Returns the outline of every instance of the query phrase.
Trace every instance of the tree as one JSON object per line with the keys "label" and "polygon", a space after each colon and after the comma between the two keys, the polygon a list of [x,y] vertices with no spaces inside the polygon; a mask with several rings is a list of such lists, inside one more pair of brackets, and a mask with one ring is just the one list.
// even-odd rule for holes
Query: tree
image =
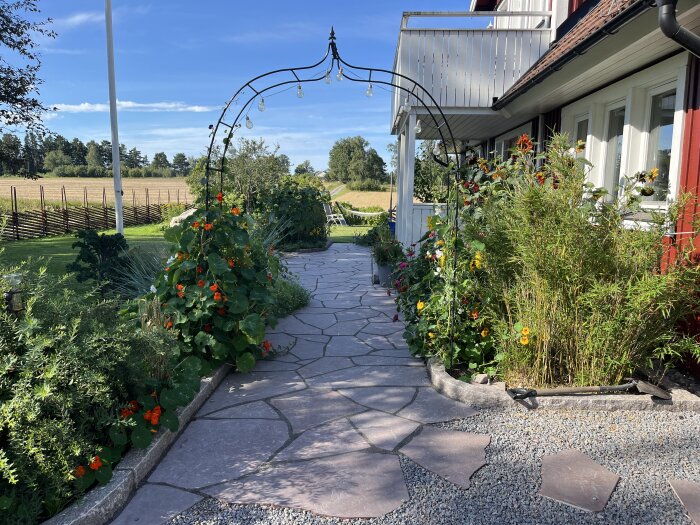
{"label": "tree", "polygon": [[104,167],[103,159],[100,150],[100,145],[93,141],[87,143],[86,163],[88,167]]}
{"label": "tree", "polygon": [[414,195],[423,202],[444,202],[447,197],[448,189],[448,185],[445,181],[449,181],[450,173],[448,169],[438,164],[433,158],[431,154],[435,145],[435,141],[426,140],[421,143],[418,153],[415,159],[414,176]]}
{"label": "tree", "polygon": [[315,171],[311,164],[310,160],[305,160],[295,167],[294,174],[297,175],[304,175],[308,174],[313,175]]}
{"label": "tree", "polygon": [[159,152],[154,154],[153,160],[150,165],[154,168],[170,168],[170,163],[168,160],[167,155],[163,152]]}
{"label": "tree", "polygon": [[22,155],[26,163],[27,176],[31,178],[37,178],[38,172],[40,167],[43,166],[43,157],[41,154],[36,134],[31,130],[25,133],[22,149]]}
{"label": "tree", "polygon": [[188,159],[184,153],[176,153],[173,157],[172,163],[172,167],[174,171],[177,176],[188,176],[190,169],[190,164]]}
{"label": "tree", "polygon": [[26,126],[43,130],[41,119],[42,113],[48,110],[37,98],[38,93],[37,88],[43,81],[37,77],[41,64],[39,55],[35,50],[37,46],[35,40],[37,36],[53,38],[56,34],[45,26],[52,20],[35,21],[28,18],[34,18],[39,11],[36,0],[3,0],[0,4],[0,48],[4,48],[0,53],[0,76],[2,83],[0,90],[0,131],[11,126]]}
{"label": "tree", "polygon": [[101,165],[107,168],[110,168],[112,163],[112,146],[111,141],[106,140],[102,140],[99,145],[99,151],[101,158]]}
{"label": "tree", "polygon": [[124,164],[127,168],[139,168],[145,165],[144,159],[146,159],[138,149],[134,147],[127,152],[124,156],[123,160]]}
{"label": "tree", "polygon": [[60,166],[71,165],[71,158],[62,151],[60,150],[54,150],[49,152],[45,155],[43,168],[47,171],[52,171]]}
{"label": "tree", "polygon": [[86,145],[78,138],[74,138],[70,144],[70,154],[72,164],[78,166],[86,165],[86,161],[87,149]]}
{"label": "tree", "polygon": [[388,180],[385,170],[385,163],[373,148],[369,147],[367,140],[360,136],[338,139],[329,152],[329,168],[327,176],[328,180],[337,180],[343,182],[357,181],[369,179],[384,182]]}
{"label": "tree", "polygon": [[14,135],[9,133],[5,133],[0,140],[0,170],[4,175],[19,174],[23,166],[22,151],[22,142]]}

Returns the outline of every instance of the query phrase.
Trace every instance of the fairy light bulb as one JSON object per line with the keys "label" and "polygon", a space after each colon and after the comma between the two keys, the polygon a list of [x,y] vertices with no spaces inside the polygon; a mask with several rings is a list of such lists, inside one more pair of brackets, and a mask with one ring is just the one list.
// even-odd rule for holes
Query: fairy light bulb
{"label": "fairy light bulb", "polygon": [[246,128],[249,129],[253,129],[253,123],[249,116],[246,116]]}
{"label": "fairy light bulb", "polygon": [[264,98],[261,97],[261,98],[258,105],[258,110],[261,112],[265,111],[266,108]]}
{"label": "fairy light bulb", "polygon": [[410,98],[406,97],[404,107],[405,112],[408,113],[411,111],[412,107],[409,101],[409,99]]}
{"label": "fairy light bulb", "polygon": [[373,88],[372,83],[369,83],[365,95],[369,98],[371,98],[373,95]]}
{"label": "fairy light bulb", "polygon": [[331,84],[332,82],[332,78],[330,74],[330,71],[327,71],[324,80],[325,84]]}
{"label": "fairy light bulb", "polygon": [[433,154],[438,157],[441,153],[441,146],[440,142],[437,142],[433,150]]}
{"label": "fairy light bulb", "polygon": [[301,84],[298,84],[297,93],[297,97],[299,98],[303,98],[304,96],[304,92],[303,92]]}
{"label": "fairy light bulb", "polygon": [[422,131],[421,121],[419,120],[417,120],[415,125],[414,130],[416,134],[420,134]]}
{"label": "fairy light bulb", "polygon": [[339,67],[338,72],[336,78],[338,81],[342,81],[343,77],[343,68],[341,67]]}

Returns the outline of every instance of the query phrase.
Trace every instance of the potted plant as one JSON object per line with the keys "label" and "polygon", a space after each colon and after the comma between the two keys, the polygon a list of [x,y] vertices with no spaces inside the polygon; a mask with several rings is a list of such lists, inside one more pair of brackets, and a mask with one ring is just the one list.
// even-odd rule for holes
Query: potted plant
{"label": "potted plant", "polygon": [[372,253],[378,268],[379,283],[383,286],[390,286],[390,280],[394,265],[400,261],[403,257],[403,250],[400,242],[392,238],[391,234],[388,227],[383,227],[372,246]]}

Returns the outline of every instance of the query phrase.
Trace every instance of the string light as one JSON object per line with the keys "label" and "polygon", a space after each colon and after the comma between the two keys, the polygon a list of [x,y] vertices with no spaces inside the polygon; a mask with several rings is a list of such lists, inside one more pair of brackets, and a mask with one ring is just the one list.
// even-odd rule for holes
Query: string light
{"label": "string light", "polygon": [[330,84],[332,83],[332,79],[330,73],[330,71],[327,71],[325,76],[324,81],[326,84]]}
{"label": "string light", "polygon": [[437,141],[433,150],[433,154],[438,157],[441,153],[441,143]]}
{"label": "string light", "polygon": [[411,111],[412,107],[409,101],[408,95],[405,100],[404,109],[406,113],[409,113]]}
{"label": "string light", "polygon": [[246,128],[249,129],[253,129],[253,123],[249,116],[246,116]]}
{"label": "string light", "polygon": [[298,84],[297,91],[297,97],[299,98],[303,98],[304,96],[304,92],[303,92],[301,84]]}
{"label": "string light", "polygon": [[373,95],[373,88],[372,83],[369,83],[366,91],[365,94],[368,98],[371,98]]}
{"label": "string light", "polygon": [[338,81],[342,81],[343,77],[343,68],[341,67],[339,67],[338,72],[336,78]]}
{"label": "string light", "polygon": [[265,108],[265,103],[264,98],[261,97],[261,98],[258,105],[258,110],[261,112],[265,111],[266,107]]}
{"label": "string light", "polygon": [[414,130],[416,134],[420,134],[422,132],[422,128],[420,119],[418,119],[414,128]]}

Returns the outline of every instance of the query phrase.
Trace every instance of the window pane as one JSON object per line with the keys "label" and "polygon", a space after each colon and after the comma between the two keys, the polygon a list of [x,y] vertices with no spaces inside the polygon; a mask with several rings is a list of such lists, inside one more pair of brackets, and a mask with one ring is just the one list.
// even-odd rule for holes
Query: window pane
{"label": "window pane", "polygon": [[[577,123],[576,130],[575,142],[581,141],[586,145],[588,134],[588,127],[589,123],[588,119],[583,119]],[[577,154],[577,156],[582,157],[585,155],[585,150],[582,152]]]}
{"label": "window pane", "polygon": [[625,115],[625,107],[609,111],[607,143],[606,166],[606,178],[608,190],[615,192],[620,179],[623,138]]}
{"label": "window pane", "polygon": [[653,185],[655,194],[646,200],[662,201],[667,198],[669,187],[669,174],[671,162],[671,153],[674,115],[676,102],[676,90],[653,96],[651,103],[651,116],[649,130],[649,137],[647,169],[658,168],[659,174]]}

